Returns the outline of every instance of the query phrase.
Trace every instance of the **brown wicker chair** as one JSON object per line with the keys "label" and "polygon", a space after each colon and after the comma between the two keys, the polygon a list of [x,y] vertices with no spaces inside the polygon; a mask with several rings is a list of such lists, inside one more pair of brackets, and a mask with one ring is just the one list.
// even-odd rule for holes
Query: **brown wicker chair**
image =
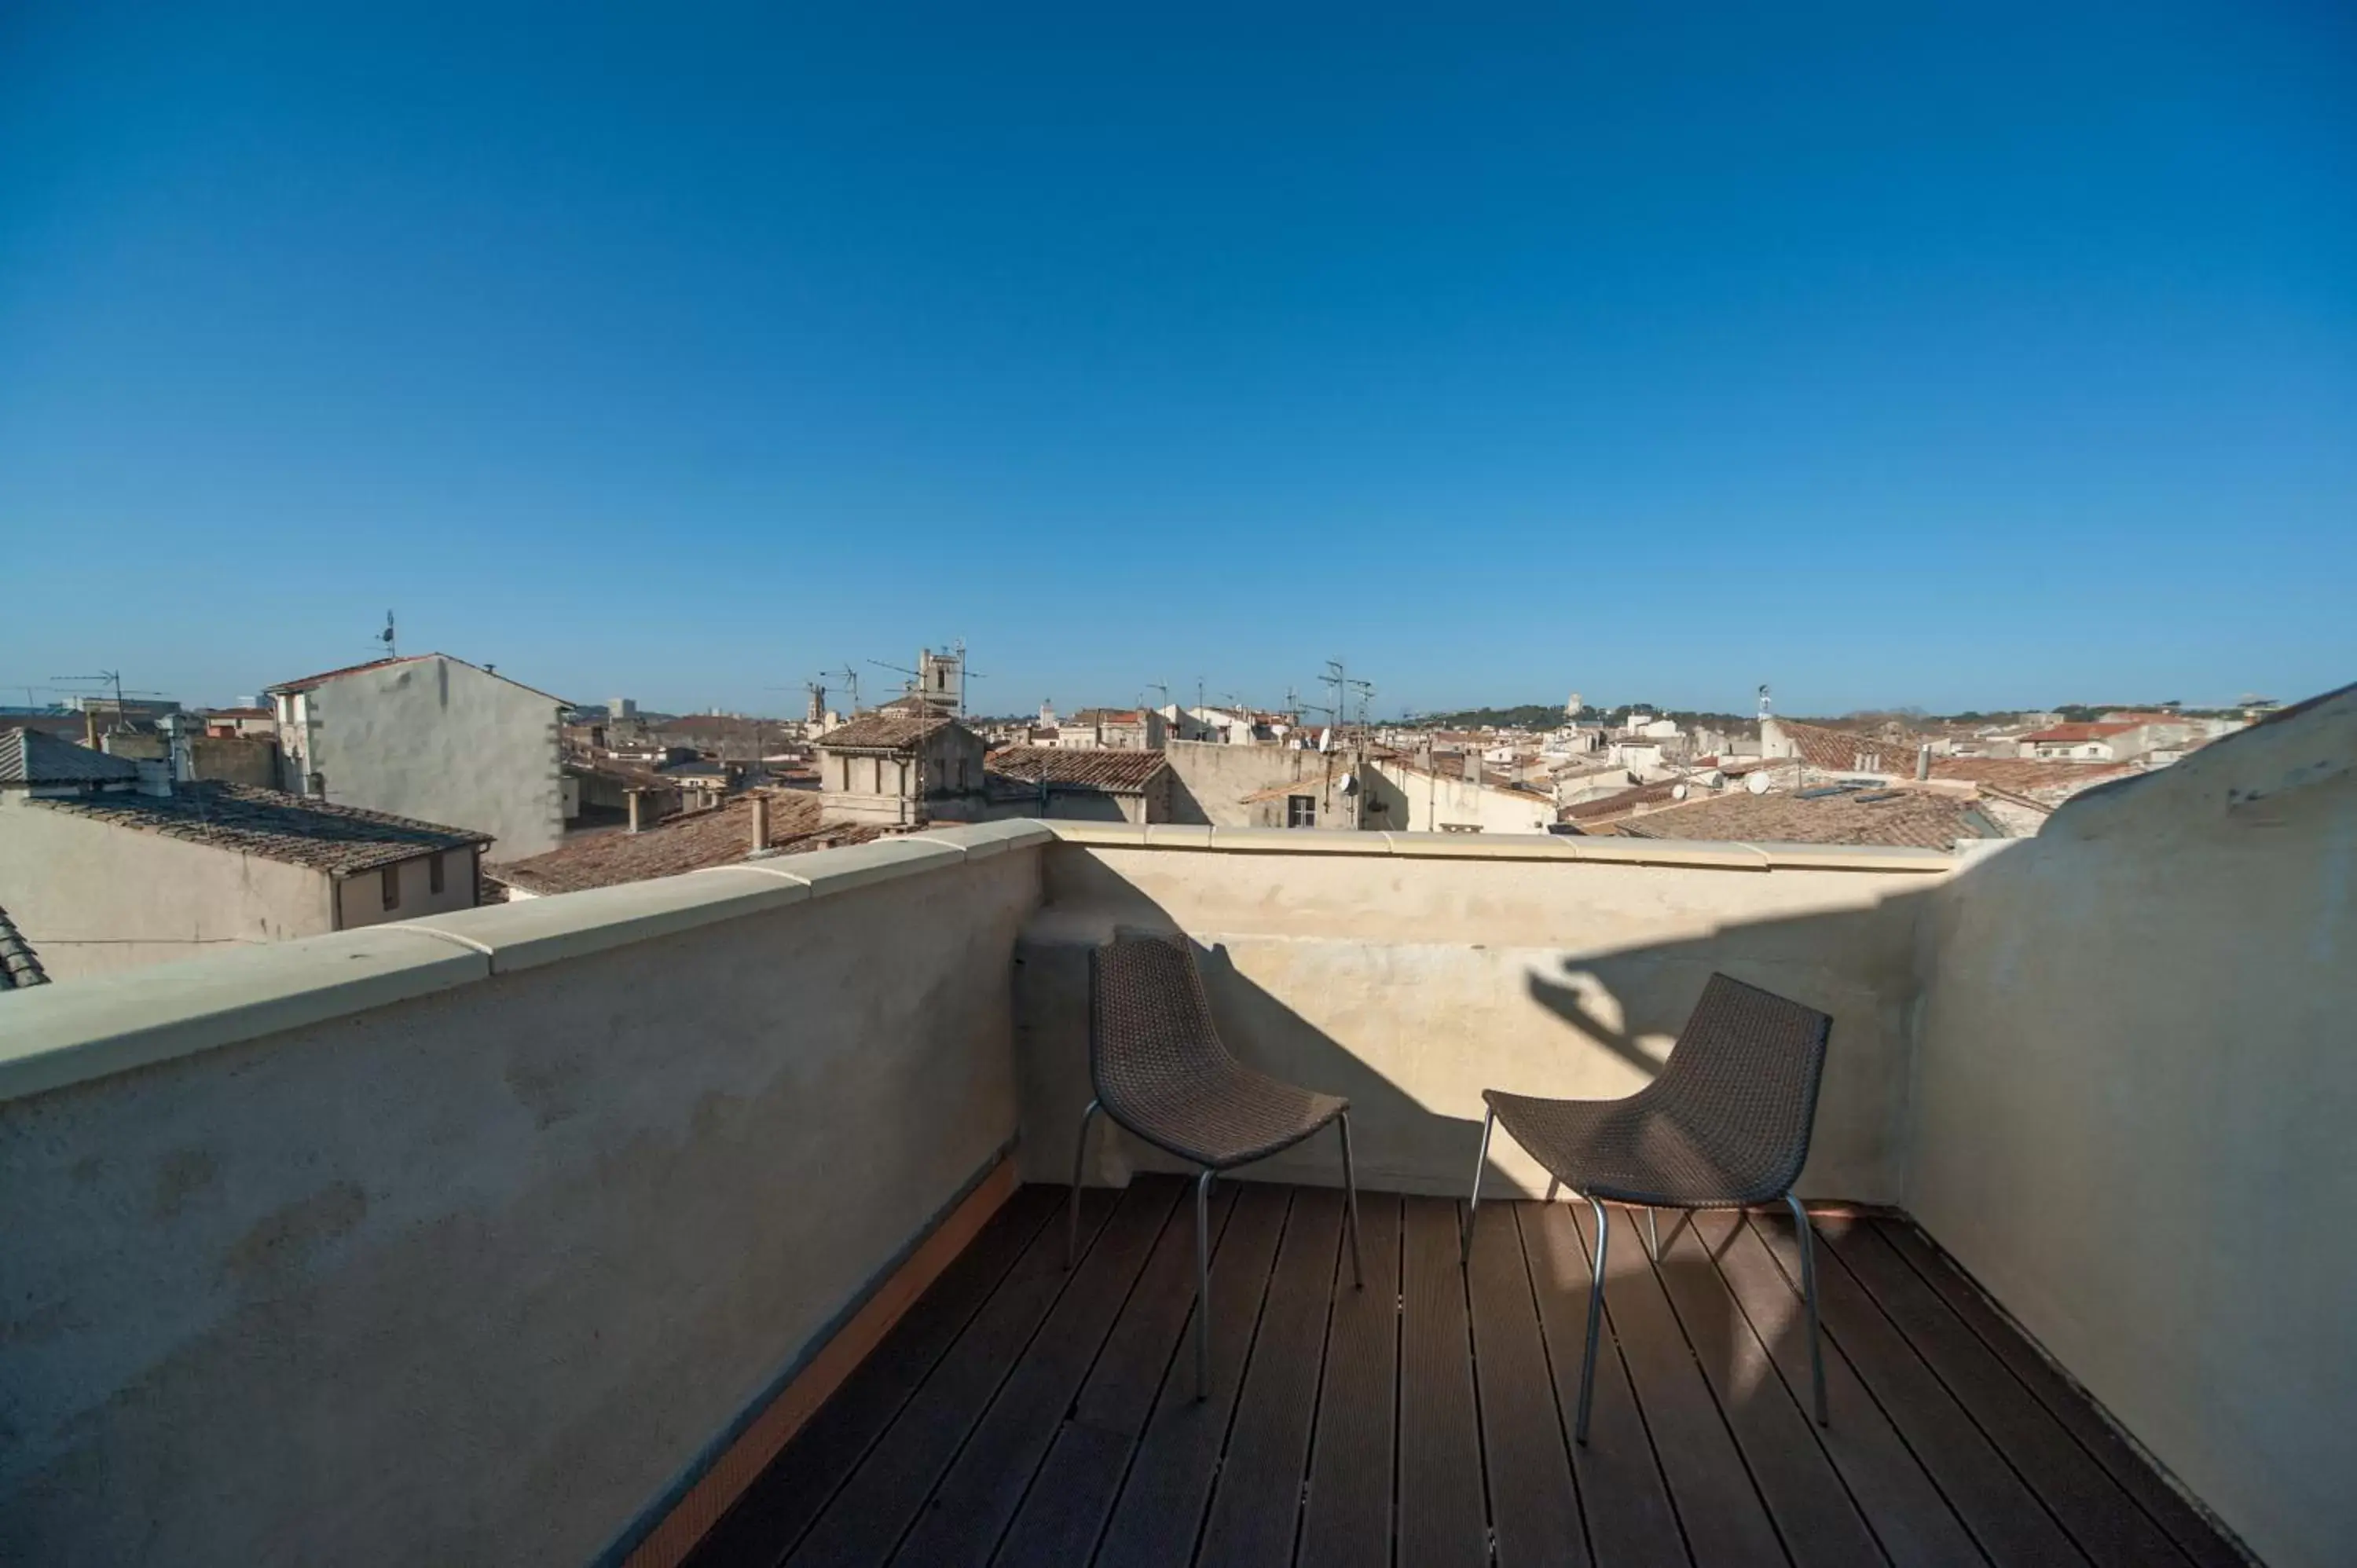
{"label": "brown wicker chair", "polygon": [[1798,1226],[1803,1289],[1809,1325],[1814,1419],[1827,1423],[1811,1231],[1807,1214],[1792,1190],[1807,1154],[1831,1022],[1826,1015],[1722,974],[1713,974],[1659,1077],[1634,1095],[1611,1101],[1558,1101],[1484,1090],[1488,1109],[1462,1242],[1469,1260],[1481,1176],[1493,1128],[1501,1124],[1561,1185],[1587,1200],[1596,1214],[1598,1232],[1576,1432],[1577,1441],[1586,1443],[1609,1234],[1604,1200],[1646,1207],[1649,1250],[1657,1263],[1662,1254],[1652,1210],[1736,1208],[1782,1201]]}
{"label": "brown wicker chair", "polygon": [[1217,1173],[1257,1160],[1296,1144],[1330,1123],[1339,1125],[1354,1282],[1362,1285],[1357,1204],[1346,1099],[1304,1090],[1250,1069],[1230,1055],[1218,1035],[1188,939],[1117,931],[1114,941],[1092,951],[1090,1058],[1094,1098],[1083,1112],[1076,1151],[1067,1249],[1068,1269],[1077,1255],[1080,1190],[1091,1121],[1098,1113],[1157,1148],[1201,1167],[1195,1194],[1198,1283],[1196,1318],[1197,1398],[1208,1391],[1208,1198]]}

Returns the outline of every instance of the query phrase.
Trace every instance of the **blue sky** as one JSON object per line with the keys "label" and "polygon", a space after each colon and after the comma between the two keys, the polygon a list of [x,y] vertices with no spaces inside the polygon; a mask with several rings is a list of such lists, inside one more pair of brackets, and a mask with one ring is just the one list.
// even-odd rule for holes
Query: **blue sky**
{"label": "blue sky", "polygon": [[212,702],[368,654],[367,633],[397,607],[408,650],[444,649],[580,699],[777,709],[818,669],[967,638],[985,708],[1129,701],[1154,680],[1274,702],[1338,653],[1377,682],[1380,709],[1589,696],[1735,708],[1765,679],[1792,712],[2309,693],[2357,673],[2357,14],[2340,5],[1907,5],[991,7],[108,5],[82,0],[0,8],[0,681],[120,665],[128,683]]}

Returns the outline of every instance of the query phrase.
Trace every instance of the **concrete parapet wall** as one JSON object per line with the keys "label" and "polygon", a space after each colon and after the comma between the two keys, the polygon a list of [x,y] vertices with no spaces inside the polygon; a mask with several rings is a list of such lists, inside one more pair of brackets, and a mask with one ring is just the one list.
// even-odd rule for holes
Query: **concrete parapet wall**
{"label": "concrete parapet wall", "polygon": [[1039,892],[1041,829],[999,824],[638,885],[339,934],[0,997],[0,1562],[580,1563],[597,1556],[675,1489],[710,1445],[1015,1135],[1009,951]]}

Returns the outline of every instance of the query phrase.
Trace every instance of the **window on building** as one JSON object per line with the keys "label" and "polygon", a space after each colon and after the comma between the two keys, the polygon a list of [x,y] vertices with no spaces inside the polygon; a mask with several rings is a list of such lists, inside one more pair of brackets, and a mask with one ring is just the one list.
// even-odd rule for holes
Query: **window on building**
{"label": "window on building", "polygon": [[400,906],[399,869],[397,865],[384,867],[381,873],[381,882],[382,908],[386,910],[393,910]]}
{"label": "window on building", "polygon": [[1291,795],[1286,798],[1286,827],[1291,828],[1310,828],[1316,826],[1316,803],[1314,795]]}
{"label": "window on building", "polygon": [[429,858],[429,890],[431,894],[438,896],[444,893],[446,886],[445,856],[438,853]]}

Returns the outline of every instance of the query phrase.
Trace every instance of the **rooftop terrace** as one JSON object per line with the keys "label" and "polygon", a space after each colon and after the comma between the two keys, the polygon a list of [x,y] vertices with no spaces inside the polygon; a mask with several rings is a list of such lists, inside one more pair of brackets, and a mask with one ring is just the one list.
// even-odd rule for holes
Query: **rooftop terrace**
{"label": "rooftop terrace", "polygon": [[[2345,1144],[2357,1094],[2346,1021],[2357,1008],[2357,695],[2344,692],[2061,809],[2040,836],[1979,851],[997,822],[525,901],[0,995],[0,1562],[424,1562],[1039,1561],[1845,1562],[2337,1563],[2357,1530],[2357,1251],[2334,1240],[2357,1188]],[[1645,1083],[1712,972],[1767,985],[1835,1018],[1814,1143],[1798,1189],[1820,1215],[1833,1424],[1797,1419],[1788,1230],[1765,1217],[1707,1217],[1653,1263],[1616,1222],[1597,1429],[1585,1450],[1563,1441],[1564,1326],[1582,1312],[1582,1223],[1506,1138],[1492,1145],[1483,1191],[1523,1200],[1458,1273],[1445,1256],[1479,1144],[1481,1087],[1603,1098]],[[1331,1151],[1307,1144],[1222,1183],[1212,1301],[1218,1387],[1208,1408],[1168,1397],[1164,1374],[1191,1308],[1168,1254],[1189,1236],[1166,1158],[1100,1126],[1083,1157],[1091,1248],[1070,1276],[1043,1251],[1087,1083],[1087,955],[1118,923],[1186,933],[1231,1046],[1266,1070],[1351,1098],[1376,1283],[1335,1289]]]}

